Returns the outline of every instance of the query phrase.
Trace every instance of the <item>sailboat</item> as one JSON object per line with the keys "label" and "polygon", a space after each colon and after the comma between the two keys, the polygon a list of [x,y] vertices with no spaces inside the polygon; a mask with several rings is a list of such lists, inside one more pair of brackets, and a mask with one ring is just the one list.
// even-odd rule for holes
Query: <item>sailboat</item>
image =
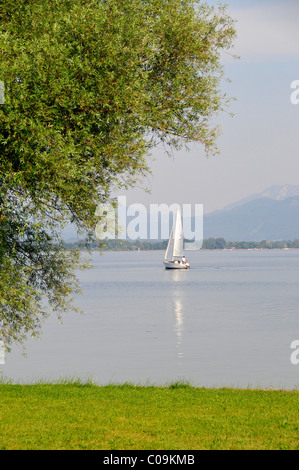
{"label": "sailboat", "polygon": [[182,225],[181,212],[179,207],[178,207],[174,224],[173,225],[165,254],[163,263],[164,263],[166,269],[189,269],[190,267],[189,263],[186,260],[184,254],[184,250],[183,229]]}

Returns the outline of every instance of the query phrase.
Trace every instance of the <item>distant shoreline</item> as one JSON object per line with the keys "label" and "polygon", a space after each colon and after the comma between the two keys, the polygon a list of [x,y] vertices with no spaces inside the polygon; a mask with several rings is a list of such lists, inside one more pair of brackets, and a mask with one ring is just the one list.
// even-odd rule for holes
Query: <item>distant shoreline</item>
{"label": "distant shoreline", "polygon": [[[231,251],[261,251],[294,251],[299,250],[299,248],[281,249],[277,248],[273,249],[267,249],[263,248],[254,250],[252,249],[243,249],[239,248],[241,249],[236,249],[232,250],[228,249],[206,249],[192,250],[195,251],[205,251],[203,252],[212,251],[218,252]],[[152,250],[146,249],[138,251],[139,250],[115,250],[111,249],[107,250],[95,249],[90,250],[93,252],[97,252],[97,251],[102,253],[113,252],[132,252],[136,253],[140,252],[154,252],[152,251],[159,252],[165,252],[165,250],[160,249]],[[188,251],[184,252],[188,254]]]}
{"label": "distant shoreline", "polygon": [[[264,240],[260,242],[247,242],[243,241],[239,242],[235,241],[227,241],[222,238],[210,238],[204,240],[202,246],[201,250],[210,251],[216,250],[219,251],[227,251],[244,250],[249,251],[272,250],[292,250],[299,249],[299,239],[283,241],[272,241]],[[110,251],[166,251],[168,240],[153,242],[137,240],[136,241],[122,240],[106,240],[101,244],[98,242],[94,242],[88,245],[83,241],[71,242],[64,242],[64,247],[67,249],[75,249],[86,250],[87,246],[92,251],[102,251],[100,252]]]}
{"label": "distant shoreline", "polygon": [[[194,250],[186,250],[186,252],[195,251],[292,251],[299,250],[299,248],[275,248],[269,249],[265,248],[253,249],[238,248],[234,249],[212,249],[200,248],[202,249]],[[166,250],[160,249],[143,249],[139,250],[119,249],[106,249],[96,248],[91,250],[92,251],[107,252],[131,252],[129,251],[136,252],[147,252],[158,251],[163,252]]]}

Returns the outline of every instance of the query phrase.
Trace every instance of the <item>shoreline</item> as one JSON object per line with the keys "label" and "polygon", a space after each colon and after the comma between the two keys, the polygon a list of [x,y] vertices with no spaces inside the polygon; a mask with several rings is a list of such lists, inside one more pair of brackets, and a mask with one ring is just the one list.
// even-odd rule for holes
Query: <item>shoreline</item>
{"label": "shoreline", "polygon": [[[220,252],[225,251],[270,251],[299,251],[299,248],[240,248],[228,249],[230,248],[219,249],[217,248],[213,249],[201,248],[203,249],[195,250],[190,250],[193,251],[207,251],[211,252],[216,251]],[[111,250],[92,249],[89,251],[103,253],[108,252],[160,252],[165,252],[165,250],[163,249],[155,249],[151,250],[147,249],[133,250],[123,250],[119,249]],[[86,250],[81,250],[84,251]]]}
{"label": "shoreline", "polygon": [[[202,248],[198,250],[189,250],[192,251],[210,251],[208,252],[218,251],[222,252],[223,251],[279,251],[299,251],[299,248],[222,248],[224,249],[219,248],[211,249],[206,248]],[[135,250],[123,249],[107,249],[93,248],[88,251],[93,252],[97,252],[101,253],[110,252],[164,252],[166,251],[163,249],[142,249],[138,250],[134,249]],[[66,251],[71,250],[71,247],[65,247]],[[83,249],[79,251],[87,251],[89,250]],[[73,248],[78,248],[77,246]]]}
{"label": "shoreline", "polygon": [[212,386],[194,385],[187,381],[179,380],[172,382],[166,382],[161,384],[157,384],[148,382],[144,384],[125,381],[123,382],[111,382],[104,384],[99,384],[89,379],[85,380],[78,378],[72,378],[49,380],[38,379],[24,383],[24,382],[13,381],[12,379],[0,375],[0,386],[26,387],[45,386],[66,386],[91,387],[100,389],[113,388],[122,388],[126,387],[134,389],[158,389],[162,390],[173,389],[186,389],[212,391],[216,392],[221,390],[247,392],[264,392],[295,393],[299,393],[299,383],[293,388],[281,388],[258,386],[259,385],[243,387],[230,385],[231,386]]}

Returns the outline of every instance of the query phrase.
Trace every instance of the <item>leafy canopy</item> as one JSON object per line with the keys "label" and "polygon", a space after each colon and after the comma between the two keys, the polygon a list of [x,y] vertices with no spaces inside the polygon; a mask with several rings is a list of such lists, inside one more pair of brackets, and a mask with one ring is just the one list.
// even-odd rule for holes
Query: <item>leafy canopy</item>
{"label": "leafy canopy", "polygon": [[0,316],[3,334],[7,342],[21,340],[28,332],[35,333],[45,312],[42,301],[45,294],[54,311],[70,308],[66,300],[76,284],[74,270],[81,265],[78,254],[64,252],[59,233],[61,227],[68,219],[91,234],[95,225],[95,210],[99,202],[107,201],[113,188],[134,184],[137,178],[148,171],[148,155],[160,141],[170,148],[196,141],[202,143],[208,156],[217,151],[215,142],[218,131],[209,124],[211,116],[226,108],[227,102],[219,87],[223,73],[220,60],[221,52],[230,49],[235,33],[233,21],[223,6],[216,9],[192,0],[18,0],[2,0],[0,12],[0,79],[5,85],[5,104],[0,106]]}

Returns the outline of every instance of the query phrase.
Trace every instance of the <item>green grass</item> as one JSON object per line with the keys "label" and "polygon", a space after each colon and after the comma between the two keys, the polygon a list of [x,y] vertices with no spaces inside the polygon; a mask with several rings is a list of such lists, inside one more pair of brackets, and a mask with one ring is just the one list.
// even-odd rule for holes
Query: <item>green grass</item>
{"label": "green grass", "polygon": [[8,383],[0,383],[0,449],[87,449],[126,450],[131,449],[164,450],[229,449],[299,449],[299,423],[298,419],[299,399],[299,392],[252,390],[195,388],[183,383],[176,383],[165,387],[122,385],[97,386],[90,383],[67,383],[51,384],[15,385]]}

